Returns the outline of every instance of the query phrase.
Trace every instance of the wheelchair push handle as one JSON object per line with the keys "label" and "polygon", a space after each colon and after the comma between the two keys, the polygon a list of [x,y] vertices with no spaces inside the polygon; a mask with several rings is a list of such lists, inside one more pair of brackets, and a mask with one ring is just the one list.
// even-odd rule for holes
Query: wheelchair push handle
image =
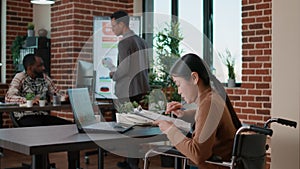
{"label": "wheelchair push handle", "polygon": [[268,128],[264,128],[253,125],[248,126],[250,127],[249,130],[259,133],[266,135],[272,136],[273,132],[273,130]]}
{"label": "wheelchair push handle", "polygon": [[296,128],[297,126],[297,122],[285,119],[279,118],[272,118],[270,119],[265,123],[264,128],[268,128],[270,123],[275,122],[279,123],[280,124]]}
{"label": "wheelchair push handle", "polygon": [[285,125],[296,128],[297,124],[297,122],[284,119],[278,118],[278,123],[283,124],[281,125]]}

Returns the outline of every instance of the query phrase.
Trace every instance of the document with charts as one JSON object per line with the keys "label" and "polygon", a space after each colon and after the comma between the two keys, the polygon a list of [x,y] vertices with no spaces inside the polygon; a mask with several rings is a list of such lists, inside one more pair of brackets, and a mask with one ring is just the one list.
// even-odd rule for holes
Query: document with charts
{"label": "document with charts", "polygon": [[135,121],[135,124],[141,123],[140,124],[152,122],[156,120],[164,120],[173,122],[177,127],[185,131],[190,131],[191,127],[191,123],[189,123],[183,120],[164,115],[150,111],[141,109],[142,110],[135,110],[134,113],[130,113],[124,114],[125,118],[128,120],[124,121],[124,117],[122,123],[129,123],[133,121]]}

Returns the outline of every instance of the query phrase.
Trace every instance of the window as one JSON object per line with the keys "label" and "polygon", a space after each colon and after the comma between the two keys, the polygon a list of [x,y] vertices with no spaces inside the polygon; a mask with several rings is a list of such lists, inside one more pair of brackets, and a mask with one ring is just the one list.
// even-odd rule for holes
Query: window
{"label": "window", "polygon": [[214,21],[213,26],[214,24],[213,35],[214,39],[213,40],[214,52],[214,60],[213,64],[216,71],[216,75],[218,79],[222,82],[227,82],[227,69],[224,65],[220,60],[216,52],[224,53],[227,48],[231,52],[232,56],[236,58],[235,65],[236,82],[241,82],[241,55],[242,57],[241,50],[242,43],[241,32],[241,1],[231,0],[214,0]]}
{"label": "window", "polygon": [[200,56],[202,56],[202,49],[200,44],[202,44],[203,40],[203,2],[198,0],[190,0],[187,4],[187,0],[178,0],[178,16],[180,19],[180,23],[181,31],[183,35],[184,38],[183,43],[181,46],[182,50],[183,50],[183,54],[190,53],[196,53]]}
{"label": "window", "polygon": [[[154,22],[154,29],[153,34],[155,35],[159,27],[162,27],[165,22],[170,22],[172,10],[172,1],[177,1],[178,7],[178,16],[182,33],[184,38],[183,42],[181,45],[181,49],[183,49],[183,54],[191,52],[196,53],[200,56],[204,56],[204,60],[209,64],[210,68],[215,70],[215,74],[221,82],[227,83],[227,68],[221,61],[217,52],[224,53],[227,48],[236,59],[235,64],[236,81],[241,83],[241,8],[241,1],[231,0],[224,1],[222,0],[189,0],[189,3],[183,0],[153,0],[153,9],[155,15]],[[214,45],[208,44],[209,48],[205,47],[207,40]]]}

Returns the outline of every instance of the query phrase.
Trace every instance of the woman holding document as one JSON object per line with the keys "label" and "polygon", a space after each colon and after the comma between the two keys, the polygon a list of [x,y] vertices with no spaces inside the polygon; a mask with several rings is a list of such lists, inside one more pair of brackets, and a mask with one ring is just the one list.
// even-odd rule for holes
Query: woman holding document
{"label": "woman holding document", "polygon": [[184,111],[181,104],[177,102],[172,102],[167,105],[166,113],[172,113],[179,117],[183,117],[187,114],[193,113],[195,122],[193,131],[191,137],[188,137],[181,132],[172,122],[163,120],[158,120],[153,123],[158,125],[162,132],[166,134],[171,143],[183,154],[195,163],[201,169],[208,169],[221,168],[204,162],[214,155],[218,155],[224,160],[230,160],[234,136],[236,131],[241,125],[239,120],[221,83],[210,73],[202,59],[198,56],[194,54],[186,54],[175,62],[170,71],[172,77],[178,88],[178,92],[184,99],[187,104],[194,103],[198,106],[195,111]]}

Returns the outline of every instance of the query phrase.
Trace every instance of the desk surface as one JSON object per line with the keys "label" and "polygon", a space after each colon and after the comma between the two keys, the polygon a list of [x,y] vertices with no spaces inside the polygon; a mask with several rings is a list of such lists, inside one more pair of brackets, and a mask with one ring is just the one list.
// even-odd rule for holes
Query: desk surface
{"label": "desk surface", "polygon": [[[124,148],[124,144],[127,140],[132,143],[136,146],[143,143],[161,141],[167,139],[165,135],[161,134],[159,128],[155,127],[138,127],[130,131],[124,135],[117,133],[100,134],[100,133],[94,134],[96,133],[90,134],[78,133],[76,125],[71,125],[51,126],[35,127],[13,128],[4,129],[0,129],[0,147],[8,149],[28,155],[40,154],[53,152],[70,151],[76,151],[86,149],[101,147],[105,149],[106,146],[115,145],[122,145]],[[143,137],[142,139],[136,137]],[[129,135],[130,137],[126,136]]]}
{"label": "desk surface", "polygon": [[[62,110],[71,109],[71,105],[68,103],[64,104],[62,104],[58,106],[53,106],[52,104],[48,104],[43,107],[38,106],[40,105],[34,105],[33,107],[29,107],[11,106],[7,106],[1,105],[0,108],[0,112],[6,112],[23,111],[41,111],[58,110]],[[97,102],[97,106],[100,108],[109,108],[113,107],[113,105],[112,103],[104,102]]]}
{"label": "desk surface", "polygon": [[55,106],[51,105],[47,104],[49,105],[45,105],[44,107],[40,107],[39,105],[35,105],[32,107],[21,107],[17,105],[18,106],[0,106],[0,112],[6,112],[23,111],[41,111],[56,110],[69,109],[71,108],[70,104],[63,104],[59,106]]}

